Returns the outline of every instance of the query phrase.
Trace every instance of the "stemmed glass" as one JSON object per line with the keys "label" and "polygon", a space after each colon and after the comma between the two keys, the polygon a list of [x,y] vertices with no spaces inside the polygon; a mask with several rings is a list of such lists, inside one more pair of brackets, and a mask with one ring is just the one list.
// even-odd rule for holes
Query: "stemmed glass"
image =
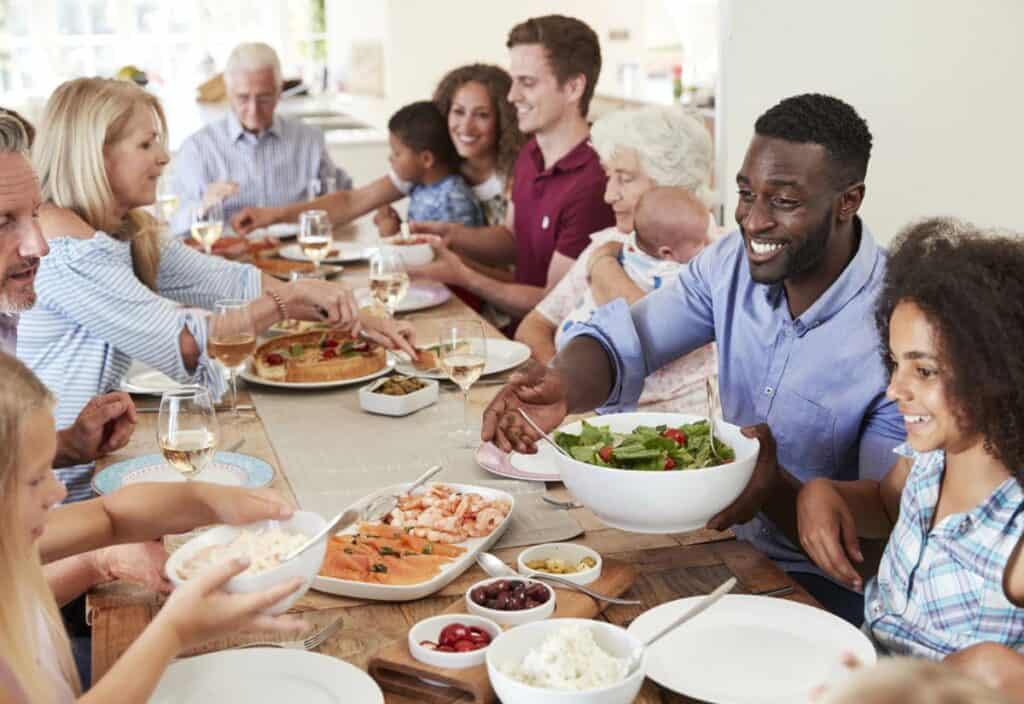
{"label": "stemmed glass", "polygon": [[397,306],[405,296],[408,290],[410,282],[401,256],[394,247],[381,246],[370,259],[369,289],[372,295],[379,303],[385,307],[389,316],[393,318]]}
{"label": "stemmed glass", "polygon": [[158,220],[166,227],[170,221],[179,204],[179,198],[173,189],[173,185],[166,175],[158,181],[155,211]]}
{"label": "stemmed glass", "polygon": [[204,469],[213,457],[218,443],[219,429],[212,398],[208,390],[197,386],[187,386],[177,390],[164,392],[161,399],[157,431],[157,437],[164,459],[188,481],[192,479]]}
{"label": "stemmed glass", "polygon": [[231,409],[234,419],[238,419],[237,400],[237,375],[244,367],[256,348],[256,335],[250,302],[230,299],[215,302],[214,315],[210,317],[208,340],[208,354],[228,370],[231,388]]}
{"label": "stemmed glass", "polygon": [[317,278],[320,273],[320,263],[327,255],[333,243],[331,225],[326,210],[307,210],[300,213],[298,241],[305,256],[313,262],[314,268],[312,275]]}
{"label": "stemmed glass", "polygon": [[463,427],[450,435],[460,447],[476,447],[477,439],[470,426],[469,403],[469,389],[483,373],[486,363],[486,342],[483,325],[479,320],[454,320],[442,324],[438,346],[438,356],[440,365],[451,380],[459,386],[463,393]]}
{"label": "stemmed glass", "polygon": [[220,201],[211,203],[201,203],[193,207],[191,222],[191,236],[202,245],[206,254],[212,254],[212,248],[215,242],[219,240],[222,234],[224,218],[222,205]]}

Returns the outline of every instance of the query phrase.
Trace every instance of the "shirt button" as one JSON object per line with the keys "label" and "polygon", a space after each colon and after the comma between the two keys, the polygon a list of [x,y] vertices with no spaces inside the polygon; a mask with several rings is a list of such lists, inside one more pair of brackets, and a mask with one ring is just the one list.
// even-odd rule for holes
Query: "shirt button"
{"label": "shirt button", "polygon": [[880,616],[883,612],[883,607],[881,603],[876,600],[871,605],[871,613],[876,616]]}
{"label": "shirt button", "polygon": [[542,219],[541,224],[542,229],[548,229],[550,222],[549,218],[546,214]]}
{"label": "shirt button", "polygon": [[970,518],[965,518],[961,523],[959,529],[960,533],[966,533],[970,530],[971,526],[971,522]]}
{"label": "shirt button", "polygon": [[764,389],[764,395],[768,396],[772,395],[773,391],[774,391],[773,387],[767,385]]}

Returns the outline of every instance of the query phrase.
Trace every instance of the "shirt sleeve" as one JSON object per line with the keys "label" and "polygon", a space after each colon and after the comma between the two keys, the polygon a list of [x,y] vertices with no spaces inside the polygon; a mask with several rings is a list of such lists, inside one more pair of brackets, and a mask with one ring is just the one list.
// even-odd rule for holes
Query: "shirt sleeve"
{"label": "shirt sleeve", "polygon": [[160,295],[188,306],[212,309],[216,301],[228,298],[250,300],[261,294],[261,273],[256,267],[205,255],[188,247],[178,240],[167,240],[162,249],[157,284]]}
{"label": "shirt sleeve", "polygon": [[465,188],[452,188],[447,195],[447,216],[445,220],[473,227],[478,227],[484,224],[481,208],[475,197],[469,189]]}
{"label": "shirt sleeve", "polygon": [[899,455],[908,456],[903,445],[906,440],[905,426],[896,404],[882,395],[873,405],[872,410],[868,413],[860,439],[859,450],[859,475],[861,479],[869,479],[879,481],[885,476],[897,461]]}
{"label": "shirt sleeve", "polygon": [[319,145],[320,152],[318,177],[322,182],[327,178],[334,178],[336,181],[336,186],[337,190],[350,190],[353,186],[353,181],[347,172],[341,167],[335,165],[329,153],[323,136],[321,134]]}
{"label": "shirt sleeve", "polygon": [[195,137],[184,140],[174,159],[172,167],[174,192],[179,198],[178,207],[170,219],[169,232],[178,237],[187,237],[191,224],[191,213],[194,207],[200,203],[207,185],[207,180],[203,174],[203,161]]}
{"label": "shirt sleeve", "polygon": [[715,330],[711,285],[714,263],[711,249],[690,262],[672,283],[656,290],[639,300],[630,308],[622,297],[596,309],[588,324],[574,325],[564,336],[565,344],[580,334],[594,337],[604,348],[614,369],[615,379],[609,397],[599,411],[605,413],[634,410],[647,376],[674,360],[714,340]]}
{"label": "shirt sleeve", "polygon": [[[207,331],[206,316],[203,312],[182,307],[150,290],[135,275],[130,263],[103,245],[96,245],[78,256],[65,258],[55,264],[53,275],[40,278],[40,296],[45,297],[49,305],[87,330],[91,334],[136,359],[178,381],[205,385],[218,397],[225,388],[222,376],[207,355]],[[190,332],[199,349],[199,362],[194,372],[188,372],[182,357],[179,337],[183,328]]]}
{"label": "shirt sleeve", "polygon": [[591,234],[604,229],[614,224],[614,216],[610,208],[604,201],[605,182],[595,180],[591,183],[581,183],[580,188],[575,197],[567,203],[560,213],[556,238],[555,251],[575,260],[589,244]]}

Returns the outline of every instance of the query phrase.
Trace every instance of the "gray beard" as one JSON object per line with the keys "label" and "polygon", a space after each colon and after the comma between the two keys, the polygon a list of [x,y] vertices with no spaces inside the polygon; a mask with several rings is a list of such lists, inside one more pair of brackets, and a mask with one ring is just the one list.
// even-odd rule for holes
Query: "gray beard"
{"label": "gray beard", "polygon": [[36,299],[34,292],[28,300],[20,301],[12,301],[10,296],[0,293],[0,315],[18,315],[32,308]]}

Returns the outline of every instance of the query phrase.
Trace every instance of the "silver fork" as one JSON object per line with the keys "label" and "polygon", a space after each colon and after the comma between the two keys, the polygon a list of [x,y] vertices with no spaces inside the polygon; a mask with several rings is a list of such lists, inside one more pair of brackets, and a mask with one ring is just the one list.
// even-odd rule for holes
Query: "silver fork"
{"label": "silver fork", "polygon": [[289,649],[307,650],[311,650],[319,646],[332,636],[341,626],[343,622],[343,617],[339,615],[329,624],[302,640],[276,641],[251,642],[238,646],[237,649],[256,647],[277,647]]}
{"label": "silver fork", "polygon": [[722,461],[718,453],[715,445],[714,426],[714,419],[713,412],[717,404],[715,402],[715,393],[711,377],[706,377],[707,414],[709,430],[709,436],[711,451],[716,460]]}

